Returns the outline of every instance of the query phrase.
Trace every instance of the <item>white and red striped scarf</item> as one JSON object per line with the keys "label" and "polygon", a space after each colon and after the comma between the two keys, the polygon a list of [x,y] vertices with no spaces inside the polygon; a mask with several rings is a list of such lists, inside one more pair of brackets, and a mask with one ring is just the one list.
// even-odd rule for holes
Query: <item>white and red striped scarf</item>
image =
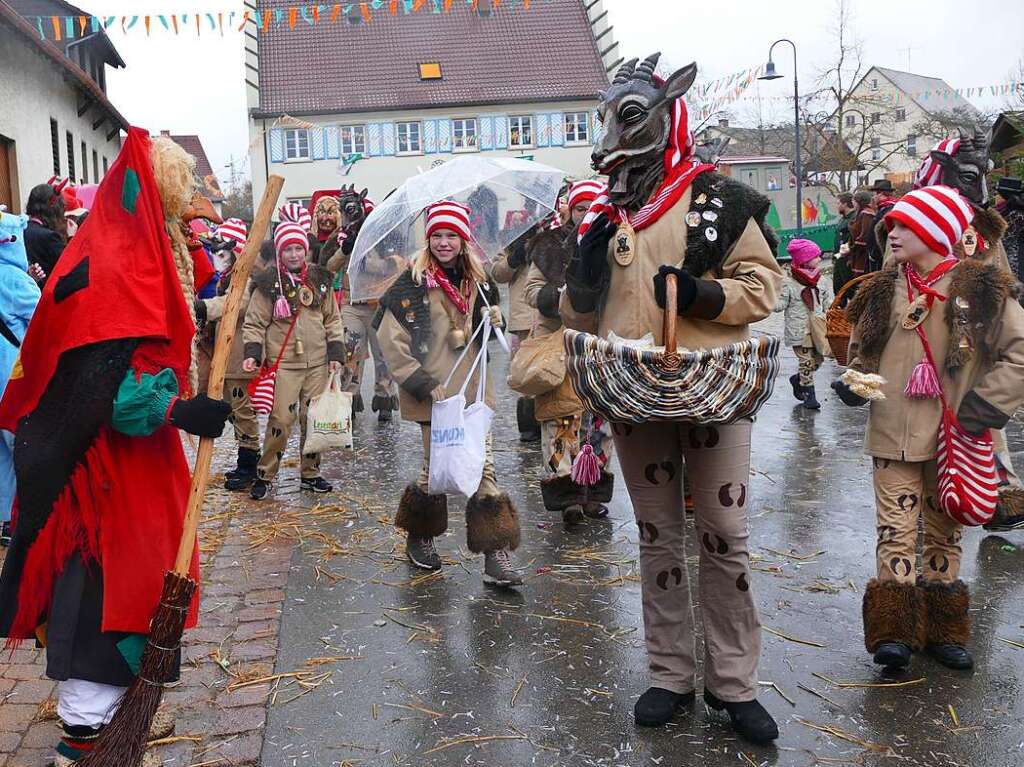
{"label": "white and red striped scarf", "polygon": [[680,96],[673,105],[672,127],[664,157],[665,178],[649,202],[638,211],[632,214],[610,202],[607,183],[591,205],[578,230],[578,236],[580,240],[596,219],[605,213],[614,224],[627,220],[636,232],[651,225],[676,204],[697,176],[716,167],[712,164],[702,163],[693,157],[694,137],[688,126],[688,113],[684,97]]}

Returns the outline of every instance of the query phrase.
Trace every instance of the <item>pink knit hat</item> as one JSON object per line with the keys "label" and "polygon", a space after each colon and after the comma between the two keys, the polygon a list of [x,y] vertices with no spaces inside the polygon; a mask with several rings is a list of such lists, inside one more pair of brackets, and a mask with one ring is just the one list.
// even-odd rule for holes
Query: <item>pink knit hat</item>
{"label": "pink knit hat", "polygon": [[793,266],[801,267],[807,263],[822,255],[822,250],[817,244],[810,240],[800,238],[791,240],[787,246],[787,252],[792,259]]}
{"label": "pink knit hat", "polygon": [[927,186],[904,195],[885,216],[884,220],[889,230],[898,222],[909,228],[933,251],[942,256],[952,256],[954,245],[959,242],[974,216],[974,210],[955,189],[947,186]]}
{"label": "pink knit hat", "polygon": [[278,257],[287,246],[295,244],[300,245],[308,251],[309,245],[307,235],[303,228],[299,224],[288,222],[283,222],[276,228],[274,236],[275,247]]}
{"label": "pink knit hat", "polygon": [[426,234],[428,238],[436,231],[440,229],[448,229],[455,232],[464,240],[471,239],[470,217],[471,213],[469,208],[459,203],[452,201],[442,201],[427,208],[426,217]]}

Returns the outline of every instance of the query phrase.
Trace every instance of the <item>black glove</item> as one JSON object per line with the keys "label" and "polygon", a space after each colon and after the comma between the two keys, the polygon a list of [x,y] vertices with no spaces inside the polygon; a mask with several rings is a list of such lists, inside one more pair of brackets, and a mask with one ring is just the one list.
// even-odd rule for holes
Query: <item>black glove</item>
{"label": "black glove", "polygon": [[525,243],[520,240],[515,243],[507,258],[507,263],[510,269],[517,269],[525,264],[527,260],[527,253]]}
{"label": "black glove", "polygon": [[172,425],[195,436],[215,438],[220,436],[231,411],[230,405],[222,400],[213,400],[203,393],[190,399],[177,399],[171,407],[168,422]]}
{"label": "black glove", "polygon": [[581,240],[577,245],[576,253],[570,264],[574,277],[579,281],[587,284],[596,285],[601,281],[607,268],[607,259],[608,245],[617,230],[617,225],[611,222],[606,214],[601,214],[594,221]]}
{"label": "black glove", "polygon": [[854,393],[847,384],[840,380],[836,380],[830,386],[836,393],[842,402],[847,405],[853,407],[859,407],[868,404],[868,400]]}
{"label": "black glove", "polygon": [[654,293],[656,304],[664,310],[666,301],[666,279],[668,275],[675,275],[677,279],[677,313],[683,315],[689,310],[697,295],[697,280],[687,272],[669,265],[662,265],[657,274],[653,276]]}
{"label": "black glove", "polygon": [[197,322],[201,325],[207,321],[207,307],[204,299],[196,298],[194,301],[194,311]]}

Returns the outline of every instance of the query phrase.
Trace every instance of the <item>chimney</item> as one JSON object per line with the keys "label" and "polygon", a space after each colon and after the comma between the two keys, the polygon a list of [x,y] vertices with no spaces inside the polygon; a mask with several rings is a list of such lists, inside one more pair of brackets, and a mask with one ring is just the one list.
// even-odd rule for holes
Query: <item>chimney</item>
{"label": "chimney", "polygon": [[718,128],[725,129],[729,128],[730,123],[728,117],[721,117],[718,121]]}

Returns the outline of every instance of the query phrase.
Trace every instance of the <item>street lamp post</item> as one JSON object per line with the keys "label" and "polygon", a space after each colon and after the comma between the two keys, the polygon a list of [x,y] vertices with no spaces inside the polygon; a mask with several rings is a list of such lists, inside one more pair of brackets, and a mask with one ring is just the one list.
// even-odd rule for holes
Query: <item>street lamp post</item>
{"label": "street lamp post", "polygon": [[797,234],[802,233],[802,171],[800,131],[799,93],[797,70],[797,52],[795,43],[785,37],[774,42],[770,47],[768,60],[764,74],[758,79],[765,80],[773,80],[781,78],[783,75],[777,73],[772,56],[775,46],[782,42],[789,43],[793,50],[794,70],[793,74],[794,84],[794,117],[796,194],[797,200],[796,223]]}

